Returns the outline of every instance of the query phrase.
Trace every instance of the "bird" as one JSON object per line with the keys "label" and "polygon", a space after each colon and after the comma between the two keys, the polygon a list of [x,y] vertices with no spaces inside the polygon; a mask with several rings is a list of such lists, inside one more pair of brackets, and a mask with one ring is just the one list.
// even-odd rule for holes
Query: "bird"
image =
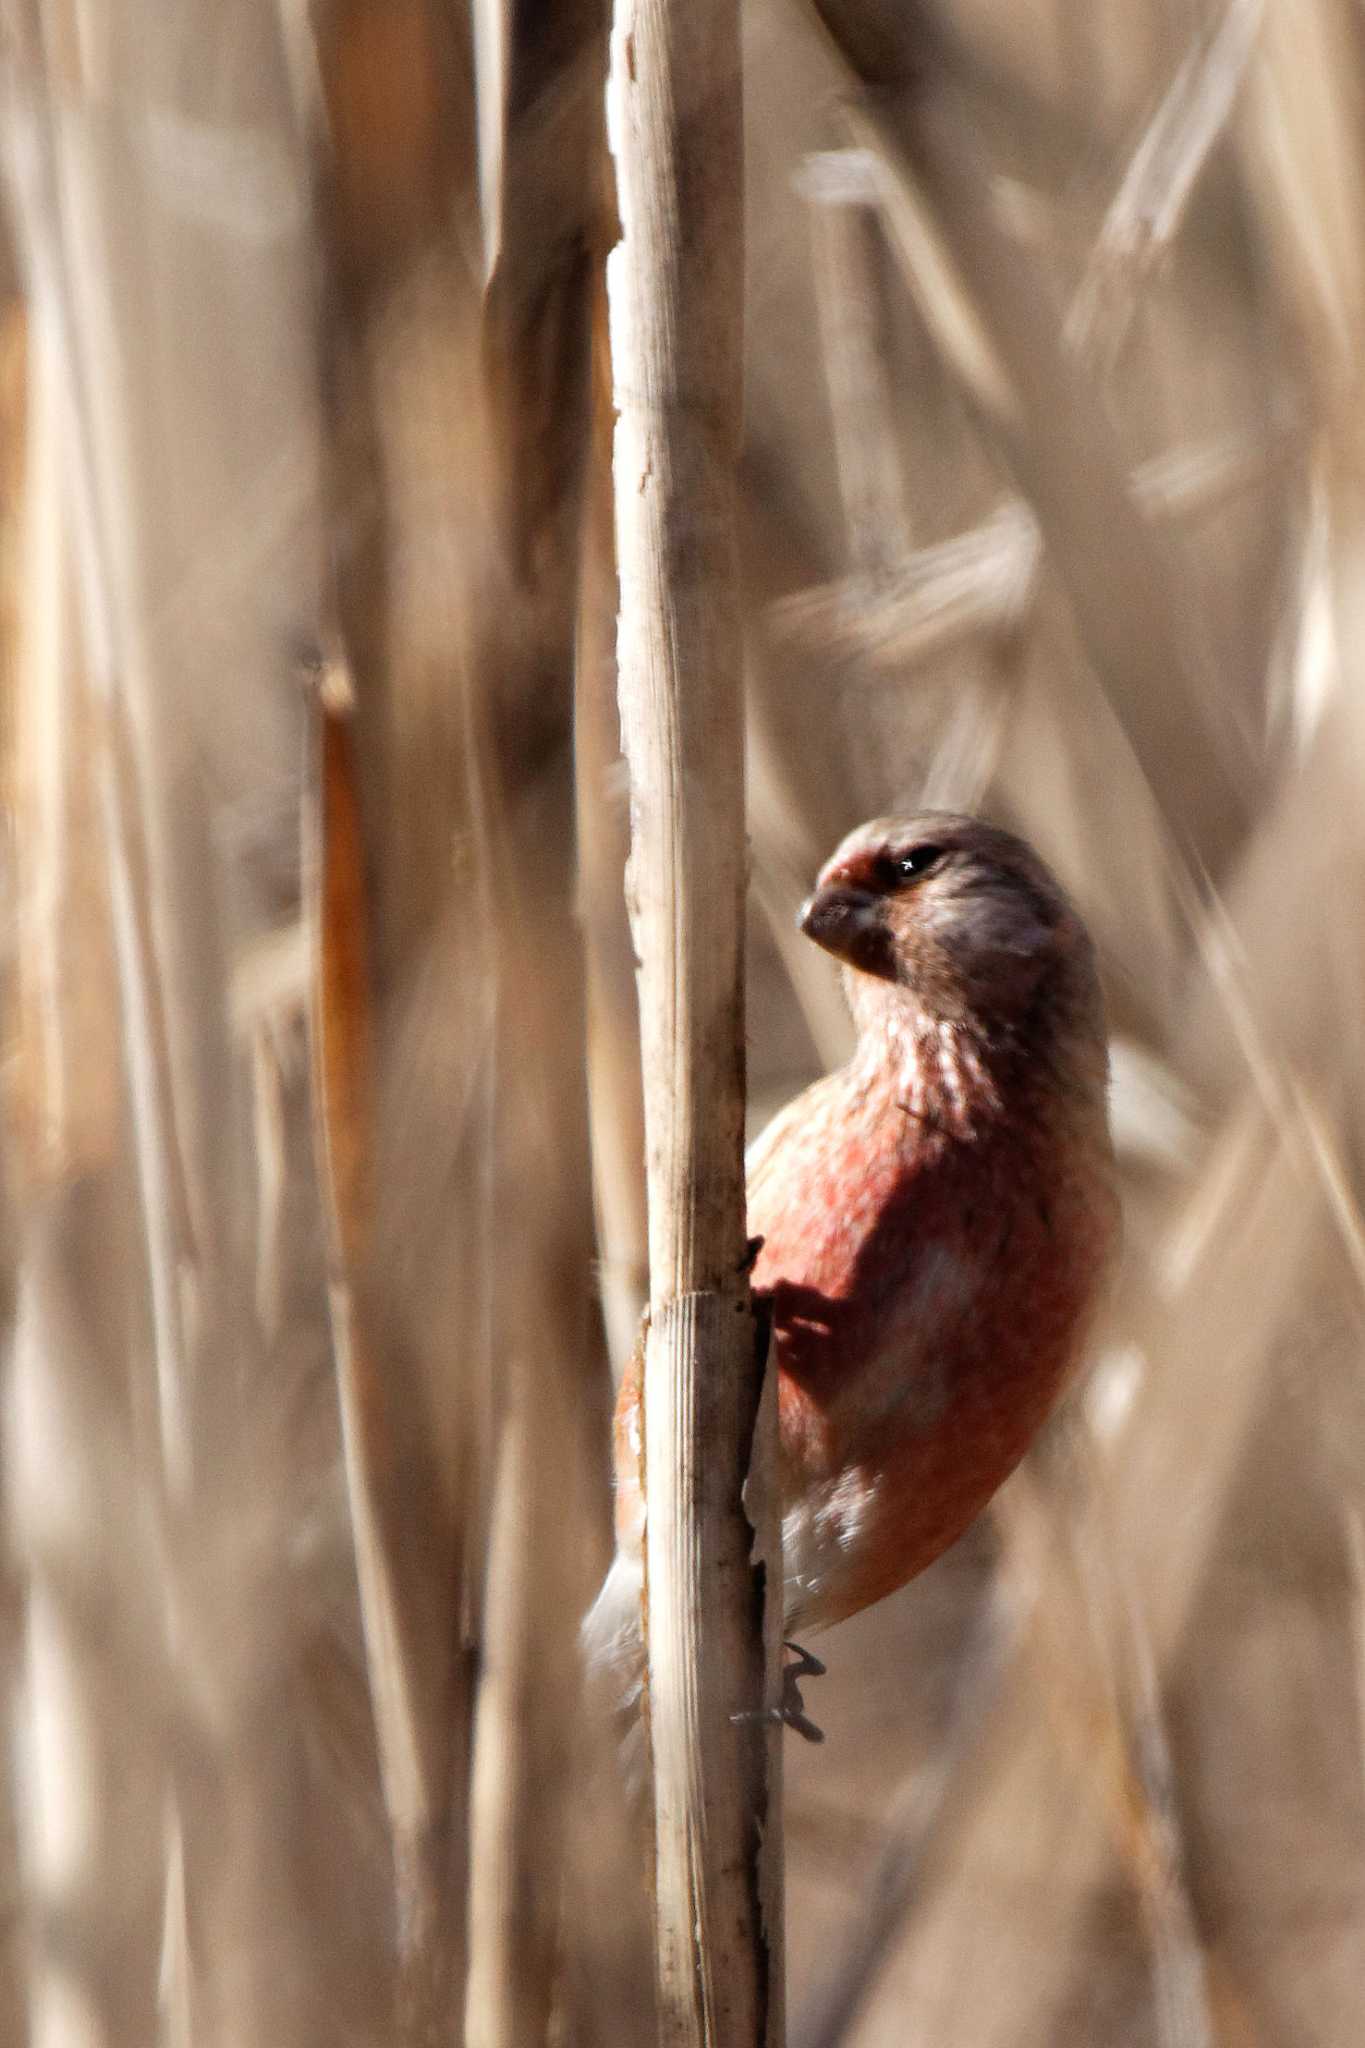
{"label": "bird", "polygon": [[[768,1321],[777,1388],[785,1636],[819,1632],[888,1596],[919,1574],[963,1533],[1022,1458],[1075,1373],[1118,1244],[1119,1210],[1108,1114],[1108,1039],[1095,951],[1082,918],[1042,859],[1025,840],[977,816],[929,811],[865,822],[837,846],[800,913],[800,930],[838,960],[857,1039],[848,1062],[794,1097],[755,1139],[745,1164],[753,1301]],[[616,1555],[582,1632],[591,1669],[610,1676],[622,1705],[639,1696],[644,1670],[640,1612],[646,1503],[642,1483],[642,1345],[624,1374],[614,1420]]]}

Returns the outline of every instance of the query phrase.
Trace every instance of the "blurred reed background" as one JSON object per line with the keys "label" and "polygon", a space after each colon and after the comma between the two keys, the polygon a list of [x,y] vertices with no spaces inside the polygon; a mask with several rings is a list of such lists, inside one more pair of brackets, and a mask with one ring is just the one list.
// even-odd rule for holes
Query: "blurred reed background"
{"label": "blurred reed background", "polygon": [[[615,232],[601,118],[606,22],[593,2],[15,0],[2,17],[8,226],[0,263],[0,730],[5,828],[4,1550],[0,1626],[11,1756],[0,1815],[0,2039],[54,2048],[647,2041],[652,2031],[643,1877],[608,1748],[579,1695],[575,1629],[607,1555],[609,1370],[630,1347],[645,1283],[639,1091],[615,705],[609,382],[600,266]],[[795,905],[841,831],[904,802],[980,806],[1029,833],[1077,894],[1100,943],[1111,1002],[1128,1254],[1084,1387],[986,1523],[912,1588],[827,1638],[822,1751],[787,1744],[790,2014],[796,2048],[1285,2048],[1356,2041],[1365,1957],[1365,1383],[1362,1378],[1365,905],[1365,17],[1352,0],[900,0],[747,0],[748,428],[743,478],[751,819],[750,1082],[754,1126],[848,1044],[831,967],[793,932]]]}

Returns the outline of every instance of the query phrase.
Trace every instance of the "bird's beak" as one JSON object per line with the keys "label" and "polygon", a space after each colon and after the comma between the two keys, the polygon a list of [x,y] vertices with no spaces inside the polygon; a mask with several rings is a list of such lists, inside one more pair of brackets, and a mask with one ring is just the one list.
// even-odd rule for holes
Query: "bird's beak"
{"label": "bird's beak", "polygon": [[868,890],[830,883],[816,890],[803,906],[799,922],[801,931],[836,957],[865,972],[886,976],[892,971],[889,957],[890,935],[884,920],[882,900]]}

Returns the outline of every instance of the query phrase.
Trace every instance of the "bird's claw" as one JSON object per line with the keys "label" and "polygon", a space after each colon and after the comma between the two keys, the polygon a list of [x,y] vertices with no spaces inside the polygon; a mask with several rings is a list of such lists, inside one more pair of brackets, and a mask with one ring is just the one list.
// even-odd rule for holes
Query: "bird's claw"
{"label": "bird's claw", "polygon": [[794,1682],[807,1677],[816,1677],[826,1675],[827,1669],[823,1661],[796,1642],[784,1639],[783,1647],[792,1652],[796,1661],[784,1669],[784,1678]]}
{"label": "bird's claw", "polygon": [[738,1270],[743,1274],[752,1271],[764,1246],[765,1238],[761,1235],[747,1237],[744,1255]]}
{"label": "bird's claw", "polygon": [[782,1676],[783,1688],[779,1714],[782,1721],[812,1743],[824,1742],[824,1732],[805,1713],[799,1682],[805,1678],[824,1676],[827,1668],[821,1660],[797,1643],[787,1640],[783,1647],[794,1655],[795,1662],[784,1667]]}
{"label": "bird's claw", "polygon": [[735,1723],[758,1722],[788,1727],[811,1743],[818,1744],[825,1740],[824,1731],[806,1715],[800,1687],[801,1679],[825,1675],[826,1665],[800,1645],[786,1640],[783,1647],[792,1652],[797,1661],[783,1668],[781,1701],[778,1705],[731,1716]]}

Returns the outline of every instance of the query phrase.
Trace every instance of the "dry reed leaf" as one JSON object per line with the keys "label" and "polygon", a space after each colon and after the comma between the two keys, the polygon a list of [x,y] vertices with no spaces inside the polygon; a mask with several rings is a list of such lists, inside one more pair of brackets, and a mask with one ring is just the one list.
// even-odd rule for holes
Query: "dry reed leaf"
{"label": "dry reed leaf", "polygon": [[10,1110],[20,1145],[21,1177],[33,1192],[109,1164],[117,1142],[119,1050],[108,894],[101,847],[100,778],[107,738],[83,656],[76,573],[63,494],[60,402],[42,352],[29,356],[24,319],[12,308],[6,329],[3,443],[10,471],[2,492],[8,510],[0,540],[9,610],[5,780],[12,822],[13,945],[11,991],[14,1062],[9,1078]]}
{"label": "dry reed leaf", "polygon": [[[480,1981],[507,1984],[521,1956],[526,2039],[644,2039],[652,2024],[636,1848],[563,1728],[579,1711],[570,1639],[605,1545],[605,1368],[590,1295],[602,1260],[618,1354],[631,1336],[642,1228],[635,1005],[617,881],[623,825],[606,653],[615,605],[599,467],[581,586],[580,407],[601,194],[572,141],[598,108],[547,14],[349,0],[308,21],[263,5],[80,17],[28,0],[14,21],[6,133],[30,347],[0,388],[0,683],[13,831],[11,1088],[28,1131],[0,1221],[9,1308],[0,1635],[20,1756],[0,1837],[0,2036],[132,2048],[154,2038],[366,2044],[392,2038],[393,1859],[333,1385],[303,1023],[311,964],[299,915],[300,651],[318,641],[320,493],[354,703],[355,794],[375,971],[371,1246],[363,1288],[375,1354],[419,1441],[409,1528],[451,1531],[426,1631],[452,1658],[427,1768],[452,1798],[446,1901],[464,1901],[475,1644],[489,1630],[479,1758]],[[761,0],[746,15],[749,270],[744,542],[753,896],[748,1045],[751,1113],[775,1106],[848,1042],[837,985],[791,922],[817,865],[847,825],[928,791],[1017,821],[1064,871],[1098,937],[1109,981],[1129,1248],[1083,1407],[1097,1469],[1080,1489],[1041,1466],[977,1547],[831,1639],[823,1752],[789,1759],[794,2038],[885,2048],[1150,2048],[1354,2040],[1365,1891],[1360,1655],[1362,862],[1365,471],[1360,426],[1365,60],[1354,0],[826,6],[879,86],[846,150],[850,70],[795,8]],[[113,840],[93,769],[117,749]],[[568,691],[576,631],[581,684],[575,793]],[[591,942],[586,1025],[573,903]],[[103,955],[108,880],[122,921]]]}

